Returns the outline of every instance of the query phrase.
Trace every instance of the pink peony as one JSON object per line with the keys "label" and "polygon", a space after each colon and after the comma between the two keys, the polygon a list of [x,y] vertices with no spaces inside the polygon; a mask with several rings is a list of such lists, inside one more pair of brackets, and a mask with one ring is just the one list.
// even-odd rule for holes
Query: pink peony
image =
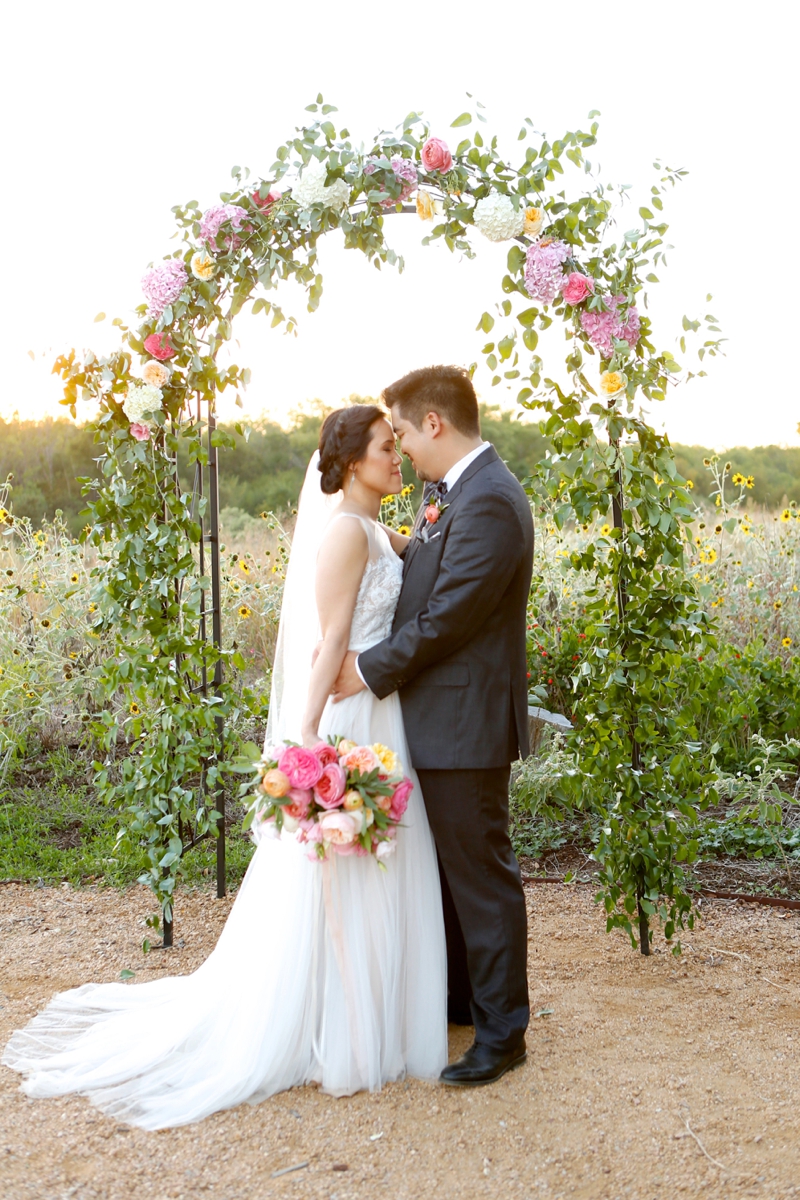
{"label": "pink peony", "polygon": [[130,434],[139,442],[149,440],[151,433],[150,428],[146,423],[134,422],[129,427]]}
{"label": "pink peony", "polygon": [[410,779],[404,778],[395,790],[391,800],[391,806],[389,812],[390,817],[395,820],[400,820],[407,809],[409,797],[413,789],[413,784]]}
{"label": "pink peony", "polygon": [[446,143],[441,138],[431,137],[424,144],[421,151],[422,164],[427,172],[438,171],[443,173],[449,171],[452,164],[452,156]]}
{"label": "pink peony", "polygon": [[[416,168],[412,162],[400,156],[393,156],[390,161],[392,169],[396,177],[401,184],[401,195],[396,199],[389,198],[381,202],[382,206],[386,208],[394,207],[398,201],[403,202],[409,199],[418,184],[418,176]],[[372,175],[378,167],[374,160],[369,160],[364,167],[365,174]],[[380,191],[386,191],[385,187],[381,184]]]}
{"label": "pink peony", "polygon": [[283,750],[278,761],[279,769],[288,777],[291,788],[308,789],[313,788],[320,778],[322,773],[322,767],[319,761],[312,751],[300,746],[291,746]]}
{"label": "pink peony", "polygon": [[144,349],[156,359],[163,362],[173,357],[177,352],[170,342],[168,334],[164,333],[153,333],[146,338],[144,342]]}
{"label": "pink peony", "polygon": [[338,754],[336,748],[328,743],[320,742],[311,749],[323,767],[332,764],[337,764],[339,760]]}
{"label": "pink peony", "polygon": [[[204,213],[200,223],[200,239],[209,247],[216,246],[216,239],[222,225],[228,222],[234,230],[239,230],[247,214],[245,209],[240,206],[231,204],[214,205]],[[235,233],[224,238],[224,245],[235,250],[242,243]]]}
{"label": "pink peony", "polygon": [[363,776],[382,766],[373,750],[366,746],[356,746],[345,755],[341,762],[348,772],[360,772]]}
{"label": "pink peony", "polygon": [[291,788],[285,796],[291,802],[284,807],[284,813],[299,820],[306,819],[313,800],[313,794],[311,790],[305,789]]}
{"label": "pink peony", "polygon": [[327,813],[319,819],[319,827],[322,838],[334,845],[347,845],[353,842],[358,832],[357,822],[347,813],[340,811]]}
{"label": "pink peony", "polygon": [[260,209],[264,210],[269,208],[281,198],[281,192],[275,188],[271,187],[266,197],[260,197],[260,189],[256,189],[252,194],[252,198],[255,205]]}
{"label": "pink peony", "polygon": [[562,287],[562,296],[566,303],[574,307],[581,303],[588,295],[594,293],[594,279],[579,272],[575,271],[568,275]]}
{"label": "pink peony", "polygon": [[322,769],[322,775],[314,787],[314,794],[318,802],[323,808],[330,809],[338,807],[344,794],[346,785],[346,773],[338,763],[330,763]]}
{"label": "pink peony", "polygon": [[332,844],[331,849],[339,856],[352,856],[366,857],[368,852],[358,839],[346,844]]}
{"label": "pink peony", "polygon": [[169,259],[148,270],[143,277],[141,283],[143,291],[148,302],[147,318],[159,318],[166,308],[177,300],[189,281],[185,265],[180,259]]}
{"label": "pink peony", "polygon": [[562,265],[570,256],[570,249],[563,241],[546,238],[529,246],[526,257],[525,274],[525,287],[532,298],[544,304],[552,303],[562,288],[564,277]]}

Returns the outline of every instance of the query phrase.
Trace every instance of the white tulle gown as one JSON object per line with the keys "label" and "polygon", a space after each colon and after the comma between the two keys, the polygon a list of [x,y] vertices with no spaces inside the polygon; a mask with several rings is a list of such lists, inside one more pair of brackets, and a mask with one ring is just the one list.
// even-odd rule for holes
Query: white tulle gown
{"label": "white tulle gown", "polygon": [[[244,1102],[256,1103],[281,1090],[315,1081],[332,1096],[348,1095],[406,1075],[435,1079],[447,1061],[446,960],[440,889],[434,844],[417,784],[397,837],[396,850],[383,871],[373,858],[331,856],[327,863],[311,862],[293,836],[261,837],[217,946],[197,972],[140,984],[87,984],[56,995],[45,1010],[9,1039],[2,1062],[25,1075],[21,1086],[31,1098],[78,1092],[118,1120],[150,1129],[182,1125]],[[381,528],[366,520],[371,552],[358,596],[351,632],[351,649],[364,650],[388,635],[401,585],[402,565]],[[360,743],[381,742],[397,751],[412,778],[398,696],[379,700],[366,690],[325,710],[320,734],[336,733]]]}

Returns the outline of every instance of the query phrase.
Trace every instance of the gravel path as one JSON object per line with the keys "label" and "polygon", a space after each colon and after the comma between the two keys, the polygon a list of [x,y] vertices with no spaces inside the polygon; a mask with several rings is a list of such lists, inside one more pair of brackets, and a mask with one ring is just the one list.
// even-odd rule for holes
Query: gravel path
{"label": "gravel path", "polygon": [[[679,961],[662,952],[644,960],[619,934],[605,935],[603,918],[585,887],[529,887],[532,1010],[554,1010],[531,1021],[528,1063],[491,1088],[453,1090],[409,1080],[370,1094],[335,1100],[310,1087],[214,1116],[197,1125],[155,1134],[114,1124],[79,1097],[31,1102],[18,1089],[18,1075],[0,1067],[0,1195],[6,1200],[127,1200],[131,1197],[242,1200],[282,1197],[369,1200],[539,1199],[670,1200],[674,1196],[800,1198],[800,915],[711,902]],[[143,957],[139,948],[151,903],[146,890],[43,888],[9,885],[0,888],[0,1042],[37,1012],[54,992],[91,980],[117,980],[122,969],[136,970],[136,982],[197,969],[214,944],[232,902],[191,890],[177,897],[176,949]],[[471,1031],[451,1028],[453,1055],[467,1047]]]}

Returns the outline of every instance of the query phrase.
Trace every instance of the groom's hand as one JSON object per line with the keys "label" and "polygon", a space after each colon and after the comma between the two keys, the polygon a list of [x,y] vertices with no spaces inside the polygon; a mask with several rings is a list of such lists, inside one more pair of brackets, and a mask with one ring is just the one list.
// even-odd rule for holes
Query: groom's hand
{"label": "groom's hand", "polygon": [[355,668],[357,654],[353,651],[348,651],[344,658],[340,672],[335,682],[332,693],[334,702],[338,702],[349,696],[353,695],[366,687]]}

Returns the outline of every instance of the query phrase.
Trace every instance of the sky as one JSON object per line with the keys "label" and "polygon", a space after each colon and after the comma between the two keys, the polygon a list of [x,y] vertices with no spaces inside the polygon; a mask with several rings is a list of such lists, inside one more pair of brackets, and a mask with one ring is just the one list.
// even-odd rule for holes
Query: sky
{"label": "sky", "polygon": [[[787,228],[796,176],[792,85],[793,7],[766,0],[758,8],[712,0],[650,5],[573,0],[568,6],[455,6],[431,0],[424,6],[306,3],[288,6],[245,0],[229,5],[143,0],[131,4],[50,1],[18,7],[7,21],[0,85],[6,182],[2,193],[4,370],[0,414],[33,417],[59,413],[60,383],[49,373],[53,358],[70,347],[106,352],[116,344],[110,317],[132,321],[145,267],[174,249],[171,205],[193,199],[209,207],[230,184],[234,163],[267,178],[275,149],[306,117],[304,109],[321,91],[357,143],[398,124],[414,109],[454,148],[461,134],[449,124],[477,97],[509,158],[525,152],[515,136],[525,116],[552,139],[569,129],[587,128],[589,110],[601,110],[599,144],[588,153],[604,183],[631,184],[632,203],[619,217],[622,231],[638,223],[637,208],[648,199],[655,159],[690,173],[664,204],[672,251],[648,302],[658,344],[678,356],[681,316],[714,312],[726,338],[726,357],[711,361],[708,378],[681,385],[649,413],[674,441],[722,448],[770,443],[800,446],[800,411],[790,338],[779,336],[780,304],[792,291],[780,259],[780,231]],[[420,246],[427,227],[413,215],[387,220],[387,240],[406,257],[406,272],[377,271],[331,233],[320,251],[326,293],[313,315],[289,286],[277,300],[300,321],[296,339],[244,313],[236,320],[234,360],[253,368],[243,416],[286,420],[291,410],[316,397],[331,405],[353,393],[372,395],[410,369],[433,362],[469,363],[480,359],[479,314],[497,300],[506,250],[474,235],[477,260],[460,259],[440,244]],[[515,400],[479,370],[475,380],[483,400],[509,407]]]}

